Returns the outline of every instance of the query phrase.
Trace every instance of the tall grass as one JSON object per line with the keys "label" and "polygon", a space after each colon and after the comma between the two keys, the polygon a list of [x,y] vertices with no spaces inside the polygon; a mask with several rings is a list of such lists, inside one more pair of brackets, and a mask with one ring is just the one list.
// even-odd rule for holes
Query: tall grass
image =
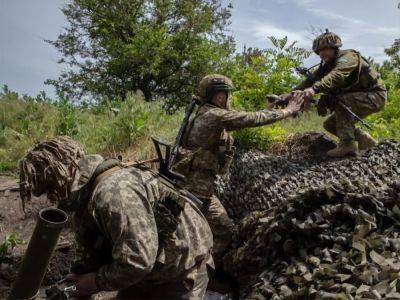
{"label": "tall grass", "polygon": [[[43,97],[36,98],[20,97],[17,93],[9,92],[0,94],[0,171],[15,169],[20,158],[38,141],[61,134],[70,136],[82,144],[88,153],[100,153],[108,157],[120,155],[126,160],[139,160],[154,157],[153,145],[150,136],[157,136],[172,143],[182,119],[182,112],[178,112],[173,115],[166,114],[161,102],[145,102],[141,96],[133,94],[128,96],[125,102],[118,101],[106,102],[99,106],[74,106],[64,98],[56,102]],[[281,121],[273,125],[243,130],[234,133],[241,147],[267,149],[272,142],[281,141],[289,134],[310,131],[324,131],[322,125],[325,118],[317,115],[316,110],[312,110],[301,113],[298,117]],[[389,94],[389,100],[385,110],[368,118],[369,122],[373,124],[372,134],[379,139],[388,138],[400,139],[400,89],[392,89]]]}
{"label": "tall grass", "polygon": [[41,140],[61,134],[70,136],[81,143],[88,153],[100,153],[106,156],[122,155],[126,160],[147,159],[154,155],[150,136],[159,136],[168,141],[172,141],[180,124],[182,114],[167,115],[159,102],[146,103],[140,95],[129,95],[125,102],[118,102],[106,103],[101,106],[85,107],[77,107],[62,98],[59,102],[43,101],[37,101],[31,98],[22,98],[14,93],[5,93],[0,98],[0,170],[14,169],[17,165],[19,160],[33,144]]}

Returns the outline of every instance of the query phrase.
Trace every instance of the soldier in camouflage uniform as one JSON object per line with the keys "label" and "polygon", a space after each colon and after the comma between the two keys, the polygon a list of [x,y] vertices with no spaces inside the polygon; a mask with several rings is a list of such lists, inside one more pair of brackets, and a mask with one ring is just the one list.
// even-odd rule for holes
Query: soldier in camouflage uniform
{"label": "soldier in camouflage uniform", "polygon": [[273,123],[288,117],[299,111],[303,100],[302,96],[298,95],[290,101],[288,106],[282,110],[265,110],[254,112],[235,111],[230,109],[230,91],[234,88],[231,79],[221,75],[215,74],[204,77],[199,84],[198,93],[201,103],[195,115],[189,123],[184,136],[179,162],[174,166],[175,170],[185,176],[185,187],[193,193],[204,202],[207,208],[206,217],[211,227],[214,238],[213,256],[218,269],[223,255],[230,243],[233,224],[226,211],[215,194],[215,180],[217,175],[225,173],[229,167],[234,153],[233,139],[229,131],[265,125]]}
{"label": "soldier in camouflage uniform", "polygon": [[111,291],[118,290],[118,298],[125,299],[203,299],[208,281],[206,264],[211,264],[212,233],[208,224],[199,207],[185,196],[185,191],[177,189],[169,182],[150,169],[131,167],[124,167],[116,160],[106,160],[99,155],[85,155],[82,149],[77,143],[66,137],[57,137],[36,145],[20,162],[21,179],[21,196],[24,202],[30,199],[31,192],[36,196],[45,193],[63,209],[72,214],[72,221],[78,247],[79,263],[75,264],[67,279],[76,285],[77,289],[75,296],[91,295],[100,291]]}
{"label": "soldier in camouflage uniform", "polygon": [[328,151],[328,155],[334,157],[339,157],[354,154],[359,150],[364,150],[372,147],[376,145],[376,141],[367,133],[355,127],[355,121],[351,114],[342,107],[339,103],[343,104],[349,108],[357,115],[362,118],[379,111],[383,109],[387,96],[387,91],[379,75],[365,58],[358,52],[354,50],[338,50],[342,45],[341,39],[336,34],[327,31],[315,39],[313,45],[314,52],[321,57],[321,63],[318,69],[313,74],[313,80],[309,78],[299,85],[296,89],[305,91],[306,97],[311,97],[318,93],[326,94],[321,99],[318,110],[321,115],[326,115],[328,107],[333,113],[324,123],[324,128],[329,132],[335,135],[339,138],[339,144],[337,148]]}

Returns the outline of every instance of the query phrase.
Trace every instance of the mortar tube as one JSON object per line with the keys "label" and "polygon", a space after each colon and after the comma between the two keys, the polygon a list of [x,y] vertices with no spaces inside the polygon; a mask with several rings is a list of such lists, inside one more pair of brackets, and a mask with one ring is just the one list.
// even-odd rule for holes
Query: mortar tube
{"label": "mortar tube", "polygon": [[10,300],[23,299],[34,299],[38,294],[42,281],[47,269],[50,259],[55,248],[62,229],[68,220],[67,214],[62,210],[55,208],[45,208],[40,211],[38,215],[38,220],[35,228],[26,251],[16,279],[12,286],[11,292],[8,299]]}

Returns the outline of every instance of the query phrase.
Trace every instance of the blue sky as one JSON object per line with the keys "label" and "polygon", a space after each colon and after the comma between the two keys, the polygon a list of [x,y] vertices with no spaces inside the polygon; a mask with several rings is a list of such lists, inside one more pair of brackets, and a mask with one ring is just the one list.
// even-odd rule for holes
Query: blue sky
{"label": "blue sky", "polygon": [[[372,56],[377,62],[385,59],[383,48],[391,45],[395,38],[400,38],[400,10],[396,8],[399,0],[254,0],[233,0],[234,9],[230,30],[237,43],[237,51],[241,50],[243,46],[264,48],[269,46],[267,36],[273,35],[279,37],[288,36],[291,41],[297,40],[302,47],[310,48],[313,36],[311,28],[328,28],[342,36],[345,48],[353,48],[359,50],[366,56]],[[54,91],[52,87],[43,85],[46,78],[56,78],[62,67],[57,65],[58,53],[49,45],[45,43],[43,39],[55,39],[66,25],[64,17],[60,10],[66,0],[0,0],[0,84],[7,84],[10,88],[19,92],[34,95],[43,90],[54,96]],[[317,61],[315,56],[310,62]]]}

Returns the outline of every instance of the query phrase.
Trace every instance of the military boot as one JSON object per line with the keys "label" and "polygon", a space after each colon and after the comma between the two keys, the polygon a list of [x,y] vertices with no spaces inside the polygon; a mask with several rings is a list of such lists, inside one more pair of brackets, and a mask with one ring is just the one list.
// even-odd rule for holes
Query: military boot
{"label": "military boot", "polygon": [[350,155],[354,155],[357,154],[358,150],[358,147],[356,142],[355,141],[351,141],[345,142],[343,141],[339,143],[337,147],[327,152],[327,155],[331,157],[342,157]]}
{"label": "military boot", "polygon": [[358,146],[359,150],[366,150],[374,147],[377,145],[377,141],[369,134],[359,129],[356,129],[355,133],[355,137],[358,143]]}

